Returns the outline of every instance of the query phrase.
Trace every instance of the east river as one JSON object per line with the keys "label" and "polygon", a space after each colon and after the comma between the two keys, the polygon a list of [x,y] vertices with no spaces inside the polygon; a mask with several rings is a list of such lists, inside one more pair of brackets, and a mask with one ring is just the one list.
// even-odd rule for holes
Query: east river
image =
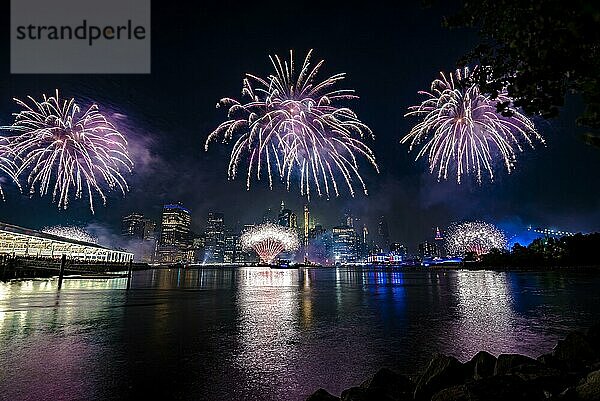
{"label": "east river", "polygon": [[0,284],[0,400],[124,400],[128,399],[223,400],[301,400],[321,386],[334,393],[358,384],[383,365],[408,374],[422,367],[435,351],[450,354],[464,361],[481,349],[495,354],[513,352],[534,356],[550,351],[556,341],[572,329],[584,328],[600,319],[600,272],[524,272],[393,270],[358,268],[275,270],[255,268],[189,270],[180,269],[143,271],[134,273],[131,291],[125,291],[126,279],[98,280],[65,280],[59,293],[56,280],[24,281]]}

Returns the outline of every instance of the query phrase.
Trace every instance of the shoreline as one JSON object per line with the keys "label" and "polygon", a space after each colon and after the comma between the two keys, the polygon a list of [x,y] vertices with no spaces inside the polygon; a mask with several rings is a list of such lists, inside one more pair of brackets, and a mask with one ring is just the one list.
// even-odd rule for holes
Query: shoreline
{"label": "shoreline", "polygon": [[[345,265],[341,266],[300,266],[296,268],[273,268],[276,271],[290,270],[295,271],[303,269],[363,269],[371,271],[421,272],[425,271],[432,272],[452,272],[467,271],[496,272],[500,273],[507,272],[528,272],[535,273],[566,272],[585,273],[596,272],[600,273],[600,265],[572,266],[552,266],[504,267],[459,265],[455,266],[429,266],[377,265]],[[20,272],[14,270],[5,272],[0,278],[0,282],[21,281],[40,279],[50,279],[58,275],[57,269],[40,267],[33,270],[34,275],[26,275],[32,273],[32,269],[25,269]],[[156,266],[140,263],[134,265],[133,272],[151,270],[165,270],[176,269],[195,270],[208,269],[212,270],[250,268],[262,268],[267,269],[273,267],[265,266],[254,266],[228,265],[224,266],[212,265],[203,266],[199,265],[190,266],[174,265],[168,265]],[[109,273],[127,273],[126,267],[121,266],[117,269],[111,268],[107,269],[105,265],[101,265],[104,269],[94,272],[88,271],[84,272],[77,270],[67,269],[66,273],[70,275],[81,275],[91,279],[93,275],[104,276],[108,278],[117,278],[117,274],[113,277]]]}
{"label": "shoreline", "polygon": [[388,368],[382,368],[360,384],[343,390],[339,396],[333,395],[323,388],[316,390],[305,401],[496,401],[552,401],[556,400],[569,401],[589,401],[600,400],[600,324],[596,324],[585,331],[573,331],[557,343],[551,352],[541,355],[535,359],[521,354],[502,354],[495,356],[485,351],[480,351],[468,361],[461,362],[454,357],[442,354],[435,354],[423,371],[405,375],[400,374]]}

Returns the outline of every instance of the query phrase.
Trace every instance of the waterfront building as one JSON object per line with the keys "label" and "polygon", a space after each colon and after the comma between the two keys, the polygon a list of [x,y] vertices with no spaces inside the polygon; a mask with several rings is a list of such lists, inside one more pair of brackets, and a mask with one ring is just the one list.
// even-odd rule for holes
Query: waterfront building
{"label": "waterfront building", "polygon": [[404,245],[400,243],[391,243],[390,246],[390,253],[392,253],[401,256],[406,256],[407,253],[405,245]]}
{"label": "waterfront building", "polygon": [[146,218],[140,213],[132,213],[122,218],[121,227],[121,235],[126,241],[125,246],[128,248],[135,249],[136,259],[143,262],[149,263],[153,261],[153,256],[155,252],[156,228],[156,224],[153,220]]}
{"label": "waterfront building", "polygon": [[434,252],[434,257],[437,258],[444,258],[446,255],[445,256],[444,238],[441,231],[437,226],[436,229],[434,240],[435,249]]}
{"label": "waterfront building", "polygon": [[205,251],[205,263],[224,263],[225,239],[224,214],[219,212],[209,212],[207,218],[207,225],[205,233],[206,238]]}
{"label": "waterfront building", "polygon": [[420,244],[419,245],[418,250],[419,248],[419,257],[423,260],[433,258],[435,255],[435,244],[430,241],[425,241]]}
{"label": "waterfront building", "polygon": [[332,228],[333,253],[333,257],[336,264],[340,263],[343,264],[356,262],[356,233],[354,229],[345,225]]}
{"label": "waterfront building", "polygon": [[159,239],[157,246],[155,260],[159,263],[188,263],[193,261],[193,253],[190,253],[192,240],[190,231],[191,219],[191,212],[180,203],[175,204],[166,204],[163,209]]}
{"label": "waterfront building", "polygon": [[205,259],[205,248],[206,238],[204,234],[192,234],[192,245],[193,257],[192,259],[194,263],[203,263]]}
{"label": "waterfront building", "polygon": [[0,255],[5,255],[11,257],[44,258],[59,259],[64,255],[70,260],[103,262],[124,263],[131,261],[134,257],[133,253],[109,248],[98,244],[81,241],[46,233],[5,223],[0,223]]}
{"label": "waterfront building", "polygon": [[225,234],[224,247],[224,263],[235,263],[238,250],[238,247],[240,251],[241,249],[240,240],[240,236],[231,230],[230,230]]}

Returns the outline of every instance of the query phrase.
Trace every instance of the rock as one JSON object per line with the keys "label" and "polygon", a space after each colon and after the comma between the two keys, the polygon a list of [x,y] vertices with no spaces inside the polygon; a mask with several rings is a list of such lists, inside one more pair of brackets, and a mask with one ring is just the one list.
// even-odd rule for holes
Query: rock
{"label": "rock", "polygon": [[538,363],[535,359],[525,356],[518,354],[500,354],[497,359],[494,371],[494,375],[503,375],[507,374],[514,368],[520,365],[527,364],[533,365]]}
{"label": "rock", "polygon": [[554,348],[552,354],[557,360],[565,364],[568,370],[579,370],[586,366],[586,362],[593,362],[596,357],[596,352],[585,336],[578,332],[572,332],[567,335],[564,340],[560,340]]}
{"label": "rock", "polygon": [[387,368],[382,368],[370,379],[361,384],[361,387],[369,389],[385,395],[391,399],[401,401],[408,400],[412,400],[415,387],[414,383],[410,379]]}
{"label": "rock", "polygon": [[497,358],[491,354],[485,351],[480,351],[468,362],[464,365],[470,372],[472,378],[476,380],[487,377],[491,376],[494,374]]}
{"label": "rock", "polygon": [[574,376],[564,373],[557,369],[549,367],[540,363],[534,364],[522,364],[510,369],[508,373],[513,374],[522,379],[526,382],[528,386],[544,391],[550,394],[559,394],[566,389],[566,388],[575,384],[576,380]]}
{"label": "rock", "polygon": [[589,373],[586,378],[581,381],[580,383],[575,389],[577,396],[580,400],[587,401],[600,401],[600,370],[596,370],[596,371]]}
{"label": "rock", "polygon": [[441,390],[457,384],[462,384],[464,377],[464,370],[463,366],[456,358],[440,354],[436,354],[430,362],[425,371],[420,377],[416,385],[414,395],[414,400],[429,400],[433,395]]}
{"label": "rock", "polygon": [[503,376],[494,376],[467,383],[466,385],[467,400],[472,401],[540,401],[545,399],[545,395],[541,390],[532,388],[524,381],[518,377],[513,375],[507,375]]}
{"label": "rock", "polygon": [[552,353],[548,353],[540,356],[536,359],[537,361],[546,366],[559,369],[563,367],[563,364],[552,355]]}
{"label": "rock", "polygon": [[326,390],[321,388],[322,389],[320,389],[316,391],[307,398],[306,401],[340,401],[340,398],[330,394]]}
{"label": "rock", "polygon": [[351,387],[351,388],[344,390],[341,395],[341,400],[344,401],[395,401],[394,399],[387,396],[387,395],[380,391],[362,387]]}
{"label": "rock", "polygon": [[453,386],[442,390],[435,394],[431,399],[431,401],[468,401],[466,388],[465,385],[456,385],[458,386]]}

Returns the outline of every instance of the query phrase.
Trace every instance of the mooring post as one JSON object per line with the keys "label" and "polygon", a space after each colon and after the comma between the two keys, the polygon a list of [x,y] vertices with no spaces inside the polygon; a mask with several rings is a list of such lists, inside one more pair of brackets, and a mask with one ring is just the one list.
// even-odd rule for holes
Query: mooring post
{"label": "mooring post", "polygon": [[61,262],[59,274],[58,289],[59,290],[61,289],[63,280],[65,267],[66,263],[66,256],[64,253],[61,258]]}
{"label": "mooring post", "polygon": [[127,278],[127,290],[129,290],[131,285],[132,269],[132,265],[133,261],[131,260],[130,259],[129,264]]}

